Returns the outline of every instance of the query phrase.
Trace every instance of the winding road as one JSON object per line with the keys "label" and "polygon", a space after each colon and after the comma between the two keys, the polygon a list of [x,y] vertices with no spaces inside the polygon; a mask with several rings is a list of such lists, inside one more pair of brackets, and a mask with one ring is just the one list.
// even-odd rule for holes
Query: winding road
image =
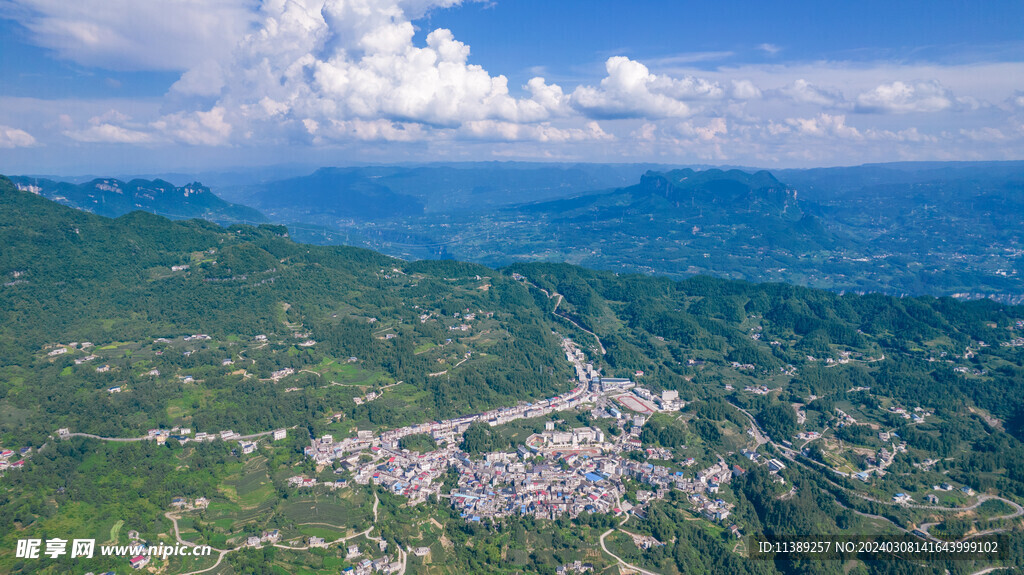
{"label": "winding road", "polygon": [[[157,436],[146,436],[126,438],[118,438],[106,437],[93,434],[74,432],[57,436],[62,439],[66,439],[72,437],[83,437],[113,442],[135,442],[140,441],[155,440]],[[248,440],[273,434],[276,430],[271,430],[247,435],[243,435],[232,438],[231,441]],[[285,429],[293,430],[299,427],[296,425]]]}
{"label": "winding road", "polygon": [[[906,504],[879,500],[864,494],[858,493],[832,481],[835,486],[852,495],[864,500],[879,504],[934,511],[953,512],[970,511],[990,500],[1002,501],[1014,509],[1011,514],[990,518],[990,521],[1010,519],[1024,515],[1024,508],[1015,502],[997,495],[979,494],[975,503],[964,507],[947,507],[932,505]],[[796,460],[795,451],[776,444],[761,429],[752,415],[742,408],[730,402],[730,404],[746,416],[753,427],[754,434],[759,444],[768,443],[780,451],[786,459],[792,462],[806,466],[804,460]],[[912,532],[896,524],[887,518],[862,512],[849,508],[836,499],[837,504],[862,516],[888,521],[905,533]],[[998,528],[971,534],[963,539],[968,539],[1001,532],[1008,530],[1008,528]],[[918,530],[930,538],[935,538],[927,531],[937,523],[926,523],[919,526]],[[849,474],[837,471],[828,466],[816,461],[808,460],[838,475],[849,477]]]}
{"label": "winding road", "polygon": [[[201,570],[186,573],[182,575],[196,575],[214,570],[220,565],[227,554],[247,547],[243,545],[229,549],[210,548],[219,553],[217,560],[212,566]],[[178,523],[178,516],[171,512],[167,512],[163,515],[172,521],[175,538],[181,546],[198,547],[199,545],[181,538]],[[368,539],[379,541],[380,537],[374,537],[370,535],[374,527],[372,526],[364,531],[345,536],[328,543],[328,546],[346,542],[357,537],[364,536]],[[407,557],[400,547],[397,553],[402,565],[399,575],[404,575]],[[274,543],[272,547],[293,550],[309,550],[310,546],[298,547]],[[374,523],[376,523],[378,516],[379,497],[374,492],[374,502],[373,507]]]}
{"label": "winding road", "polygon": [[[618,529],[616,528],[612,528],[603,533],[600,537],[599,541],[603,552],[615,559],[621,566],[639,573],[643,575],[658,575],[660,574],[630,564],[610,551],[607,547],[605,541],[606,537]],[[625,524],[628,520],[630,516],[626,515],[622,522],[620,522],[619,527]]]}
{"label": "winding road", "polygon": [[594,337],[597,342],[599,348],[602,355],[606,354],[606,350],[603,345],[599,337],[593,332],[581,326],[576,322],[568,317],[559,313],[558,309],[564,298],[562,295],[556,292],[549,293],[546,289],[539,287],[528,280],[524,279],[524,283],[540,291],[549,299],[559,298],[552,311],[553,315],[562,319],[570,323],[582,331],[589,334]]}

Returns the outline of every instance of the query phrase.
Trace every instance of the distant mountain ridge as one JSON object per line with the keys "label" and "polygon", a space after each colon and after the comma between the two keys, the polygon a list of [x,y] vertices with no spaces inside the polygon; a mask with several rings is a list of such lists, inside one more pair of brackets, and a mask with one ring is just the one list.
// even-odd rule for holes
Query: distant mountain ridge
{"label": "distant mountain ridge", "polygon": [[735,170],[724,171],[715,169],[700,171],[682,169],[663,173],[649,172],[642,176],[638,187],[659,195],[681,207],[688,203],[690,208],[699,205],[721,205],[731,207],[758,207],[771,211],[781,210],[784,214],[790,207],[798,208],[796,191],[788,187],[766,171],[751,173]]}
{"label": "distant mountain ridge", "polygon": [[308,175],[253,184],[225,187],[222,192],[228,199],[256,206],[280,219],[299,221],[310,216],[363,220],[476,210],[536,201],[550,200],[628,185],[649,166],[579,165],[538,165],[512,166],[496,164],[438,165],[411,167],[399,166],[323,167]]}
{"label": "distant mountain ridge", "polygon": [[398,217],[423,214],[425,204],[417,197],[396,192],[380,182],[382,175],[346,168],[320,168],[310,175],[280,180],[254,186],[245,200],[275,216],[279,220],[302,221],[317,221],[322,217],[359,220]]}
{"label": "distant mountain ridge", "polygon": [[108,217],[117,217],[137,210],[141,210],[175,219],[201,218],[220,223],[265,223],[268,219],[256,209],[226,202],[201,183],[195,182],[180,187],[161,179],[150,180],[134,179],[127,182],[112,178],[99,178],[80,184],[62,182],[41,178],[15,176],[10,178],[18,189],[34,193],[68,206]]}

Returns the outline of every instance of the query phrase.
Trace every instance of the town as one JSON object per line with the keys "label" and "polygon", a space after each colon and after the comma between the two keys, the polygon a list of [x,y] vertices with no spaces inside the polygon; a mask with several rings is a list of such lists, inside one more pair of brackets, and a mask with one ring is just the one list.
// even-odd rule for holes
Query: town
{"label": "town", "polygon": [[[537,402],[387,431],[375,436],[371,431],[361,430],[353,437],[337,440],[329,434],[312,440],[304,453],[322,467],[337,464],[337,472],[350,472],[357,484],[375,484],[408,498],[411,505],[445,498],[467,522],[513,515],[529,515],[539,518],[575,517],[582,513],[643,514],[648,502],[664,498],[674,489],[685,493],[695,512],[712,521],[725,522],[734,506],[716,496],[721,486],[745,471],[737,466],[730,467],[720,456],[717,463],[690,474],[626,456],[641,449],[640,432],[648,414],[660,411],[678,411],[684,404],[672,389],[657,395],[625,378],[603,378],[571,339],[563,339],[563,349],[576,370],[577,386],[563,394]],[[490,452],[477,459],[459,449],[463,435],[474,422],[494,427],[520,419],[535,418],[588,407],[595,418],[612,418],[621,432],[612,438],[596,427],[567,428],[562,421],[547,420],[543,432],[530,436],[525,443],[512,452]],[[440,448],[421,454],[400,448],[401,438],[416,434],[429,435]],[[297,475],[289,482],[298,489],[316,486],[316,479]],[[458,475],[457,486],[446,493],[441,492],[449,468]],[[627,480],[644,487],[635,491],[635,504],[626,499]],[[671,450],[654,448],[648,455],[671,459]],[[775,473],[785,467],[780,461],[763,462]],[[330,488],[344,487],[345,481],[339,478]],[[694,458],[686,458],[683,465],[695,465]],[[730,529],[738,536],[740,530],[733,524]],[[629,416],[620,406],[636,413]]]}

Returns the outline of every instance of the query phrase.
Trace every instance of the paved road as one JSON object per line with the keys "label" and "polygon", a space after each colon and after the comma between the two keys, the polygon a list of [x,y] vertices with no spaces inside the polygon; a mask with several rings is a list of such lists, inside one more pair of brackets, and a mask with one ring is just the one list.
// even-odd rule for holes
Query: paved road
{"label": "paved road", "polygon": [[[148,436],[125,438],[114,438],[85,433],[72,432],[65,435],[59,435],[61,439],[72,437],[83,437],[114,442],[133,442],[151,440],[155,440],[154,436]],[[235,437],[231,441],[255,439],[256,438],[271,435],[276,431],[274,430]],[[296,429],[299,425],[295,425],[286,429],[292,430]]]}
{"label": "paved road", "polygon": [[[172,521],[175,537],[179,544],[192,547],[197,547],[197,544],[182,539],[180,535],[177,516],[167,511],[164,515]],[[183,574],[184,575],[194,575],[211,571],[215,569],[220,565],[224,558],[228,553],[237,549],[232,549],[224,550],[210,547],[214,550],[218,552],[218,557],[216,562],[210,567],[204,569]]]}
{"label": "paved road", "polygon": [[[930,505],[906,504],[880,500],[848,489],[841,485],[833,483],[837,487],[859,498],[879,504],[906,507],[916,509],[950,512],[956,512],[973,510],[988,500],[999,500],[1012,507],[1015,511],[1008,515],[992,518],[994,520],[1010,519],[1024,515],[1024,508],[1015,502],[999,496],[987,494],[980,494],[975,503],[969,506],[961,507],[946,507]],[[765,441],[780,450],[787,459],[795,463],[806,465],[804,460],[797,460],[794,455],[796,452],[774,443],[769,438]],[[730,404],[747,416],[754,428],[755,437],[763,433],[753,416],[745,410],[734,404]],[[828,466],[816,461],[808,460],[827,469],[838,475],[849,477],[849,474],[837,471]],[[999,528],[972,535],[969,538],[1005,531],[1007,528]],[[891,522],[886,518],[853,510],[858,514]],[[921,525],[921,530],[930,537],[928,531],[935,523]],[[905,532],[910,532],[897,525],[896,527]],[[836,500],[839,505],[845,507],[842,503]]]}
{"label": "paved road", "polygon": [[535,285],[532,282],[526,281],[527,284],[542,292],[550,299],[557,297],[558,299],[552,312],[556,316],[572,324],[580,330],[593,336],[597,342],[602,355],[606,354],[606,350],[598,336],[593,332],[582,327],[576,322],[558,311],[560,305],[564,299],[562,295],[556,292],[550,293],[545,289]]}
{"label": "paved road", "polygon": [[132,442],[152,439],[150,437],[118,438],[112,438],[100,436],[92,434],[82,433],[68,433],[70,434],[60,436],[61,438],[72,437],[84,437],[102,440],[104,441],[121,442]]}
{"label": "paved road", "polygon": [[643,575],[659,575],[659,574],[630,564],[607,549],[605,542],[606,537],[615,531],[616,529],[612,528],[602,534],[600,538],[600,546],[605,553],[617,560],[620,565],[639,573]]}

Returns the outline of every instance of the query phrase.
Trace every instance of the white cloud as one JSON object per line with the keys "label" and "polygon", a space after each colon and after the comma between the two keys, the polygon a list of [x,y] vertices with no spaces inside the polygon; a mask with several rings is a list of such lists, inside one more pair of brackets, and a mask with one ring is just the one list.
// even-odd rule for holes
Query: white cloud
{"label": "white cloud", "polygon": [[896,131],[872,129],[865,130],[864,134],[866,138],[880,140],[888,140],[900,142],[923,143],[925,142],[932,143],[938,142],[938,138],[932,135],[924,134],[918,131],[917,127],[913,127],[902,130]]}
{"label": "white cloud", "polygon": [[686,117],[694,113],[687,101],[721,98],[725,91],[716,83],[692,76],[678,78],[652,74],[644,64],[621,56],[609,58],[606,62],[607,75],[600,83],[600,87],[578,86],[571,96],[571,104],[575,109],[592,118],[649,118]]}
{"label": "white cloud", "polygon": [[151,134],[108,123],[100,123],[81,130],[68,130],[63,133],[75,141],[90,143],[109,143],[142,144],[154,143],[155,139]]}
{"label": "white cloud", "polygon": [[795,81],[791,84],[780,89],[779,92],[784,95],[799,103],[812,104],[825,107],[834,106],[842,101],[842,94],[829,91],[814,85],[802,78]]}
{"label": "white cloud", "polygon": [[232,126],[225,121],[226,111],[223,107],[217,106],[208,111],[199,111],[191,113],[181,112],[163,116],[160,120],[153,122],[152,127],[167,137],[179,142],[191,145],[198,145],[213,146],[227,144],[232,133]]}
{"label": "white cloud", "polygon": [[713,118],[704,126],[696,125],[689,121],[681,123],[676,126],[676,130],[683,136],[691,138],[697,138],[703,141],[709,141],[714,139],[719,135],[723,135],[728,133],[727,123],[725,118]]}
{"label": "white cloud", "polygon": [[1010,138],[1000,129],[992,127],[983,127],[975,129],[960,129],[959,133],[970,140],[981,142],[1001,142]]}
{"label": "white cloud", "polygon": [[857,97],[857,111],[864,112],[890,113],[937,112],[949,109],[954,105],[954,100],[949,90],[935,80],[925,82],[907,83],[900,81],[880,85],[869,91],[861,94]]}
{"label": "white cloud", "polygon": [[7,0],[0,5],[1,14],[15,16],[32,34],[32,41],[55,51],[61,57],[84,65],[123,70],[185,70],[207,59],[225,57],[254,22],[256,0],[73,0]]}
{"label": "white cloud", "polygon": [[26,131],[4,125],[0,125],[0,148],[9,148],[28,147],[35,146],[37,143],[34,137]]}
{"label": "white cloud", "polygon": [[596,121],[590,121],[582,128],[562,128],[554,127],[550,123],[532,124],[520,124],[508,122],[490,120],[471,121],[463,125],[461,132],[472,137],[486,140],[519,141],[534,141],[544,143],[557,143],[591,141],[608,141],[615,140],[613,136],[605,132]]}
{"label": "white cloud", "polygon": [[860,138],[861,134],[856,128],[846,125],[846,115],[833,115],[822,113],[815,117],[809,118],[787,118],[785,122],[793,128],[795,132],[802,135],[819,136],[836,136],[842,138]]}
{"label": "white cloud", "polygon": [[732,80],[732,84],[733,88],[732,93],[733,98],[740,100],[747,100],[760,98],[762,94],[760,89],[751,81],[744,79],[740,79],[738,80]]}
{"label": "white cloud", "polygon": [[[205,125],[203,137],[191,137],[174,125],[184,125],[192,113],[192,121],[202,123],[188,107],[162,120],[159,130],[191,143],[222,143],[245,140],[250,132],[255,137],[288,140],[298,138],[323,143],[338,139],[380,139],[388,141],[427,137],[472,122],[486,121],[534,125],[573,114],[562,89],[536,76],[523,87],[528,97],[512,97],[505,76],[492,76],[484,68],[469,63],[470,49],[446,29],[431,30],[423,47],[415,45],[412,20],[431,8],[455,5],[460,0],[274,0],[261,6],[259,29],[244,38],[226,62],[205,61],[187,72],[172,89],[173,95],[207,97],[207,109],[219,109],[217,126]],[[516,132],[550,139],[555,132],[536,127]]]}
{"label": "white cloud", "polygon": [[[38,140],[86,149],[75,141],[137,144],[150,151],[180,144],[223,147],[223,154],[293,145],[301,151],[310,145],[374,151],[382,160],[395,148],[412,154],[447,153],[466,158],[494,152],[556,155],[583,159],[660,158],[669,161],[728,158],[749,163],[779,160],[851,162],[919,157],[931,153],[1020,157],[1024,100],[1019,78],[1024,77],[1024,63],[908,64],[832,61],[735,65],[738,55],[726,52],[681,54],[652,59],[608,58],[602,75],[559,85],[547,81],[566,70],[544,69],[552,62],[524,62],[535,75],[522,86],[510,86],[507,77],[474,64],[470,47],[443,28],[416,34],[415,22],[430,11],[474,0],[77,0],[0,0],[0,15],[12,15],[33,32],[32,40],[73,61],[107,68],[183,70],[165,98],[111,101],[0,98],[0,124],[17,125],[24,129],[0,128],[0,147],[32,145]],[[768,54],[780,54],[778,45],[764,44],[756,48]],[[412,146],[389,146],[395,142],[426,143]],[[102,113],[113,107],[126,115]]]}

